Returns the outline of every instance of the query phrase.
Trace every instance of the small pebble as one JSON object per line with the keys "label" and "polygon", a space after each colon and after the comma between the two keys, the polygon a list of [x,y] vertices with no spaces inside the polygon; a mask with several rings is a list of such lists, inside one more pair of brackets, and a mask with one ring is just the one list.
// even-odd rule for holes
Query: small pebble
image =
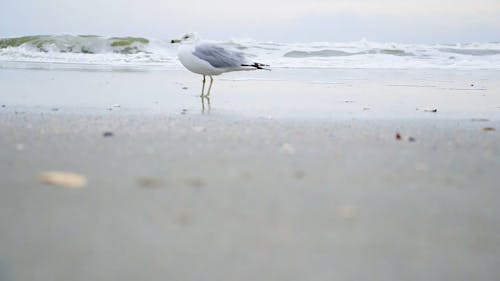
{"label": "small pebble", "polygon": [[249,180],[253,178],[253,176],[251,172],[247,171],[243,172],[242,172],[240,176],[241,176],[241,178],[245,180]]}
{"label": "small pebble", "polygon": [[204,131],[205,129],[204,127],[198,126],[194,126],[196,127],[192,127],[192,128],[194,131],[199,133]]}
{"label": "small pebble", "polygon": [[423,163],[419,162],[421,163],[416,163],[415,166],[415,170],[420,171],[427,171],[428,169],[428,165],[424,163]]}
{"label": "small pebble", "polygon": [[296,170],[294,173],[294,177],[299,180],[304,178],[305,176],[305,172],[301,170]]}
{"label": "small pebble", "polygon": [[187,87],[182,87],[183,90],[187,90],[189,88]]}
{"label": "small pebble", "polygon": [[7,106],[4,104],[2,104],[1,107],[4,108]]}
{"label": "small pebble", "polygon": [[283,143],[280,149],[281,152],[286,154],[291,155],[295,154],[295,149],[292,145],[288,143],[284,143],[284,145]]}
{"label": "small pebble", "polygon": [[50,110],[54,111],[58,111],[60,109],[56,108],[53,108]]}
{"label": "small pebble", "polygon": [[196,188],[200,188],[205,186],[205,184],[206,184],[204,180],[200,178],[190,178],[192,179],[187,179],[185,182],[188,186]]}
{"label": "small pebble", "polygon": [[343,205],[339,207],[339,212],[342,217],[346,219],[353,219],[358,217],[359,215],[357,208],[351,205]]}
{"label": "small pebble", "polygon": [[410,136],[408,139],[409,142],[414,142],[417,140],[415,138]]}
{"label": "small pebble", "polygon": [[103,133],[103,137],[111,137],[115,135],[111,132],[109,131],[108,131]]}
{"label": "small pebble", "polygon": [[142,177],[137,180],[138,185],[143,188],[159,188],[165,186],[165,183],[161,179],[149,177]]}
{"label": "small pebble", "polygon": [[176,221],[179,225],[186,226],[192,224],[193,220],[192,216],[190,213],[186,212],[182,212],[177,216]]}

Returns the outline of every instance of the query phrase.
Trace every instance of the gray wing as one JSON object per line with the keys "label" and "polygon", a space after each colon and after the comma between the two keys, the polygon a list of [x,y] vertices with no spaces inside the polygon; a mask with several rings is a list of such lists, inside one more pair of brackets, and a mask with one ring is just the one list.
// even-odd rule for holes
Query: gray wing
{"label": "gray wing", "polygon": [[203,44],[197,45],[193,54],[194,55],[199,58],[206,61],[211,65],[216,68],[226,68],[239,67],[246,62],[246,60],[243,53],[234,51],[228,50],[220,46],[214,44],[204,43]]}

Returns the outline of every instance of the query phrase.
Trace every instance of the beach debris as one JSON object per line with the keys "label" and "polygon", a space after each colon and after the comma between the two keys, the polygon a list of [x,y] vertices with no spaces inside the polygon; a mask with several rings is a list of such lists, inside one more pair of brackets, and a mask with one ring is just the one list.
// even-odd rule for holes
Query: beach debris
{"label": "beach debris", "polygon": [[285,154],[292,155],[296,154],[295,153],[295,149],[291,144],[287,143],[283,143],[281,146],[280,151]]}
{"label": "beach debris", "polygon": [[181,111],[181,115],[185,115],[187,113],[187,109],[182,109]]}
{"label": "beach debris", "polygon": [[358,217],[359,216],[359,212],[357,208],[355,206],[348,204],[344,204],[339,207],[338,210],[341,216],[345,219],[354,219]]}
{"label": "beach debris", "polygon": [[493,127],[485,127],[481,129],[484,131],[495,131],[497,130]]}
{"label": "beach debris", "polygon": [[114,136],[113,132],[107,131],[103,133],[103,137],[110,137]]}
{"label": "beach debris", "polygon": [[187,90],[189,88],[187,87],[182,87],[183,90]]}
{"label": "beach debris", "polygon": [[76,189],[83,188],[87,183],[87,179],[85,176],[75,173],[71,172],[57,171],[49,171],[38,174],[37,178],[39,182],[44,184],[67,188],[72,189]]}
{"label": "beach debris", "polygon": [[436,113],[437,111],[437,109],[424,109],[425,113],[426,112]]}
{"label": "beach debris", "polygon": [[24,144],[20,143],[19,143],[15,145],[16,150],[19,151],[23,151],[24,149]]}
{"label": "beach debris", "polygon": [[2,104],[1,107],[4,108],[7,106],[4,104]]}
{"label": "beach debris", "polygon": [[165,182],[162,179],[150,177],[142,177],[137,180],[137,183],[140,187],[144,188],[148,188],[150,189],[163,187],[165,186]]}
{"label": "beach debris", "polygon": [[491,121],[489,119],[481,118],[472,118],[471,121],[474,122],[487,122]]}
{"label": "beach debris", "polygon": [[185,180],[185,183],[189,186],[195,188],[200,188],[205,186],[206,185],[205,181],[201,178],[195,177],[197,178],[190,178]]}
{"label": "beach debris", "polygon": [[[395,135],[395,139],[398,141],[404,140],[403,139],[403,137],[401,133],[397,132]],[[407,139],[408,142],[416,142],[416,138],[415,138],[411,136],[410,135]]]}
{"label": "beach debris", "polygon": [[193,130],[198,133],[205,131],[205,127],[200,126],[196,126],[191,128],[193,129]]}

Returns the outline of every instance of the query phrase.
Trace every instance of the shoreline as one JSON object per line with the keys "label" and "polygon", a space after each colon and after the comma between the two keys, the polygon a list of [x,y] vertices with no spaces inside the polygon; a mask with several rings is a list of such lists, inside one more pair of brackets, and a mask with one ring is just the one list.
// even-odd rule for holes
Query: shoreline
{"label": "shoreline", "polygon": [[[386,70],[324,70],[320,69],[300,70],[294,69],[269,72],[232,73],[215,78],[214,91],[210,100],[211,114],[251,118],[269,117],[301,120],[314,119],[324,120],[353,119],[479,119],[500,120],[500,97],[497,93],[500,88],[500,71],[444,71],[428,70],[408,71]],[[43,111],[55,109],[59,112],[82,112],[99,114],[103,110],[114,112],[136,112],[140,114],[177,114],[183,111],[208,113],[208,100],[198,98],[201,87],[201,78],[186,71],[174,70],[169,71],[127,72],[16,70],[0,69],[0,83],[4,86],[1,104],[6,106],[3,110]],[[23,82],[28,76],[30,83]],[[425,112],[434,110],[438,112]]]}

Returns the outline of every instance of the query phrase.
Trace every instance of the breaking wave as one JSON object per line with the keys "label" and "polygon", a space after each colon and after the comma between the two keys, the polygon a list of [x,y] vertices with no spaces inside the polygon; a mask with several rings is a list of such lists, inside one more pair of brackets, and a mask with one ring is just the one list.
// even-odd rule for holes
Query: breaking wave
{"label": "breaking wave", "polygon": [[47,53],[48,52],[73,53],[95,54],[104,53],[111,53],[130,54],[149,51],[145,48],[150,42],[147,38],[133,37],[116,37],[106,38],[93,35],[81,35],[77,36],[67,35],[61,35],[59,36],[29,36],[14,38],[0,39],[0,49],[20,47],[25,47],[35,51]]}

